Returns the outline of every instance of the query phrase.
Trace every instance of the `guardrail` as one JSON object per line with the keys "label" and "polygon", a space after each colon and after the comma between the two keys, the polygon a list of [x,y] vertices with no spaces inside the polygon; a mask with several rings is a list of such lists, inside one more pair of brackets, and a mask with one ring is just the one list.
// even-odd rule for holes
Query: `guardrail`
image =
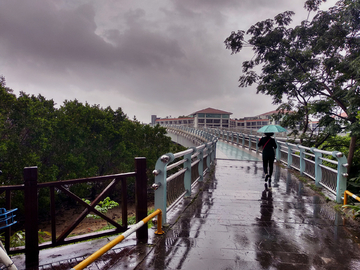
{"label": "guardrail", "polygon": [[[18,222],[14,220],[15,215],[14,212],[17,211],[17,208],[13,209],[7,211],[5,208],[0,208],[0,230],[8,228],[17,223]],[[0,260],[4,265],[4,269],[15,270],[17,270],[17,268],[14,264],[10,257],[8,255],[1,241],[0,242]]]}
{"label": "guardrail", "polygon": [[[128,215],[127,208],[127,189],[126,180],[131,177],[135,179],[136,213],[137,222],[147,216],[147,187],[146,164],[146,158],[140,157],[135,159],[135,172],[131,172],[118,174],[78,179],[67,180],[42,183],[37,183],[38,175],[37,167],[32,167],[24,168],[24,185],[0,186],[0,195],[5,194],[6,208],[11,209],[11,200],[13,192],[24,192],[25,221],[18,220],[18,223],[25,228],[25,247],[10,248],[10,227],[5,229],[5,247],[8,254],[25,253],[25,260],[26,268],[36,268],[39,264],[39,250],[110,235],[126,231],[128,228],[127,219]],[[76,217],[74,217],[73,223],[59,233],[59,227],[56,227],[56,197],[60,192],[77,202],[84,207],[84,211]],[[38,192],[44,192],[49,191],[50,207],[49,211],[51,218],[51,241],[39,245],[38,232]],[[76,227],[91,211],[115,227],[114,229],[72,237],[68,236]],[[96,210],[95,206],[111,192],[118,191],[121,195],[121,209],[122,224],[118,224],[116,221]],[[69,190],[71,186],[84,183],[97,183],[101,183],[106,186],[103,190],[99,190],[99,193],[90,205],[86,203],[78,196]],[[148,232],[147,228],[141,228],[137,233],[137,238],[142,240],[148,238]]]}
{"label": "guardrail", "polygon": [[120,235],[95,252],[84,260],[72,268],[70,269],[75,270],[81,270],[83,269],[92,263],[98,258],[118,244],[131,234],[135,232],[149,221],[156,216],[158,216],[157,225],[157,229],[154,233],[160,235],[165,233],[162,229],[162,221],[161,223],[162,217],[162,210],[158,209],[139,222],[131,227],[131,228]]}
{"label": "guardrail", "polygon": [[277,160],[279,160],[286,164],[290,169],[290,167],[300,171],[300,174],[307,176],[315,181],[316,186],[322,186],[336,196],[336,203],[342,203],[342,196],[347,187],[347,166],[348,166],[346,157],[340,151],[326,151],[289,143],[277,141],[278,146],[277,153]]}
{"label": "guardrail", "polygon": [[348,198],[347,194],[348,195],[357,200],[360,202],[360,197],[355,195],[356,194],[354,194],[347,190],[345,190],[344,195],[344,200],[343,204],[344,206],[347,205],[347,196]]}
{"label": "guardrail", "polygon": [[[314,148],[307,147],[297,144],[293,144],[282,141],[282,138],[275,138],[278,146],[276,153],[276,160],[286,164],[288,168],[292,168],[299,171],[301,175],[305,175],[314,180],[316,186],[321,186],[328,190],[335,198],[337,203],[342,203],[342,198],[347,186],[347,166],[348,166],[346,157],[340,151],[326,151]],[[261,136],[234,132],[233,131],[223,130],[212,128],[205,128],[202,130],[197,130],[193,128],[178,126],[169,126],[166,128],[185,132],[189,132],[198,136],[200,134],[208,134],[205,136],[214,136],[229,143],[246,148],[259,154],[262,153],[257,144]]]}
{"label": "guardrail", "polygon": [[188,135],[192,136],[198,140],[198,143],[205,142],[197,147],[192,147],[184,151],[173,154],[174,153],[168,153],[162,156],[158,159],[153,172],[155,176],[155,182],[152,187],[155,191],[155,209],[161,209],[163,213],[162,223],[166,224],[167,219],[166,214],[169,209],[181,198],[191,196],[192,187],[197,181],[202,182],[204,176],[208,171],[211,165],[214,161],[216,157],[216,147],[217,137],[204,131],[197,130],[193,128],[184,127],[183,131]]}

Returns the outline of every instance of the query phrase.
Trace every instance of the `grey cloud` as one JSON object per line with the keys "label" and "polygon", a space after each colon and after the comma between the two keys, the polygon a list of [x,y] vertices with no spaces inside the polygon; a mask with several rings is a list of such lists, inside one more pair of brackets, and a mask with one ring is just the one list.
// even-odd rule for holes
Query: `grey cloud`
{"label": "grey cloud", "polygon": [[57,1],[41,0],[0,0],[0,75],[4,75],[10,88],[36,94],[41,93],[47,98],[54,98],[59,105],[66,98],[95,103],[103,106],[122,107],[129,116],[137,115],[138,119],[148,122],[151,114],[175,116],[192,112],[205,107],[212,107],[233,112],[236,118],[275,109],[268,97],[257,95],[254,88],[239,89],[237,80],[241,74],[241,62],[250,58],[252,53],[250,49],[235,56],[225,49],[223,42],[232,30],[245,29],[256,22],[273,16],[282,11],[290,9],[302,9],[304,1],[268,0],[162,0],[151,2],[147,0],[105,0],[101,1],[89,0]]}

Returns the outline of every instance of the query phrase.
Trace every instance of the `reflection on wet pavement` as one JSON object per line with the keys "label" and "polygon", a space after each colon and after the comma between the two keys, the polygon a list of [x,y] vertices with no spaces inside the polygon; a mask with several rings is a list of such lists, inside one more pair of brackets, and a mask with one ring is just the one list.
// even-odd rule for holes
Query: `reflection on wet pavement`
{"label": "reflection on wet pavement", "polygon": [[272,190],[265,188],[261,167],[261,162],[248,161],[218,160],[214,179],[199,185],[201,190],[192,203],[188,205],[178,221],[174,216],[166,236],[161,238],[148,255],[135,269],[270,269],[360,269],[360,254],[359,243],[350,238],[340,216],[332,208],[328,207],[324,199],[312,194],[311,190],[307,190],[302,183],[292,178],[288,171],[276,166]]}
{"label": "reflection on wet pavement", "polygon": [[[351,270],[360,269],[360,235],[350,234],[348,225],[344,226],[342,218],[323,198],[316,195],[301,182],[294,178],[288,170],[276,165],[271,189],[266,189],[261,161],[218,159],[213,176],[198,184],[191,197],[182,199],[167,215],[169,224],[164,236],[156,236],[151,228],[149,232],[149,239],[147,243],[137,243],[133,236],[85,269],[136,269],[140,270],[187,269],[191,270],[216,269],[269,269],[334,270],[344,269]],[[61,251],[43,250],[42,269],[69,269],[101,247],[111,239],[101,239],[101,244],[93,242],[67,246]],[[88,249],[81,257],[75,254]]]}
{"label": "reflection on wet pavement", "polygon": [[223,141],[219,141],[217,142],[216,151],[216,157],[219,159],[228,159],[243,160],[247,160],[260,161],[261,159],[262,158],[258,156],[245,148],[243,148],[239,146],[237,146],[222,142]]}

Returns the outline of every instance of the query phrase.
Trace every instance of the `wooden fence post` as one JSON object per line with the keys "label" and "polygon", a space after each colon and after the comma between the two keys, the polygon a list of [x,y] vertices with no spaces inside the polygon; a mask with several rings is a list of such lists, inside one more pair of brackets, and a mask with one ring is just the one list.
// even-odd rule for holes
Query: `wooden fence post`
{"label": "wooden fence post", "polygon": [[24,185],[25,189],[24,193],[25,201],[25,259],[26,269],[31,268],[38,267],[39,263],[39,258],[38,235],[38,209],[37,186],[37,182],[38,174],[37,167],[25,167],[24,170]]}
{"label": "wooden fence post", "polygon": [[[146,157],[136,157],[135,160],[136,181],[135,182],[135,193],[136,215],[136,223],[147,217],[147,186],[146,163]],[[147,224],[137,230],[136,233],[137,240],[144,241],[146,242],[148,239],[148,229]]]}

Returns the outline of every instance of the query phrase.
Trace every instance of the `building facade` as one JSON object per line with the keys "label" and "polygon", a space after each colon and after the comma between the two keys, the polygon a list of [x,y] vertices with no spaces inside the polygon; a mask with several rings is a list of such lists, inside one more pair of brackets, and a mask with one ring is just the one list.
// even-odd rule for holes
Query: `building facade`
{"label": "building facade", "polygon": [[194,120],[194,127],[197,128],[229,128],[230,126],[230,115],[233,113],[211,108],[207,108],[193,113],[194,114],[190,115]]}
{"label": "building facade", "polygon": [[184,118],[157,118],[155,122],[156,124],[163,125],[179,125],[191,127],[194,127],[194,121],[193,117],[188,117]]}
{"label": "building facade", "polygon": [[[155,124],[166,125],[179,125],[192,127],[199,128],[209,128],[232,129],[258,129],[265,125],[274,124],[279,124],[279,122],[272,119],[272,115],[276,114],[278,111],[273,111],[262,114],[257,116],[240,118],[240,119],[230,119],[231,112],[224,111],[212,108],[205,108],[207,109],[200,110],[193,113],[187,117],[175,118],[156,118]],[[152,116],[152,121],[153,123],[154,116]]]}

